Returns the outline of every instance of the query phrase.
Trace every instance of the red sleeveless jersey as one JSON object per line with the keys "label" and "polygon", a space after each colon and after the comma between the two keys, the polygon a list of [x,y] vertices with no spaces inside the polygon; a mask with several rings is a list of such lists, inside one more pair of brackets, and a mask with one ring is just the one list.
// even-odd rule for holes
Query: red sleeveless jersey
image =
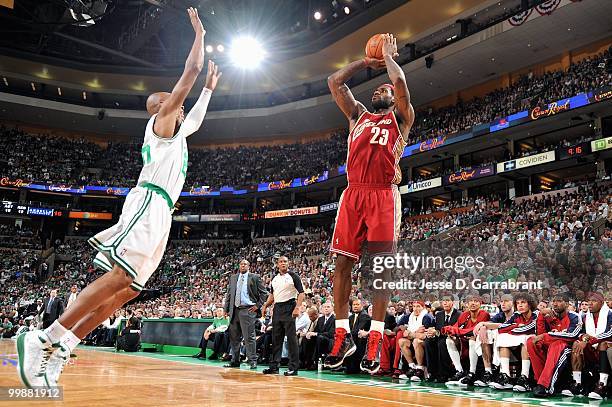
{"label": "red sleeveless jersey", "polygon": [[348,143],[347,164],[346,168],[348,184],[374,184],[383,185],[399,184],[401,180],[401,171],[399,167],[399,161],[406,145],[401,134],[397,120],[393,111],[386,114],[374,114],[366,111],[362,113],[348,137]]}

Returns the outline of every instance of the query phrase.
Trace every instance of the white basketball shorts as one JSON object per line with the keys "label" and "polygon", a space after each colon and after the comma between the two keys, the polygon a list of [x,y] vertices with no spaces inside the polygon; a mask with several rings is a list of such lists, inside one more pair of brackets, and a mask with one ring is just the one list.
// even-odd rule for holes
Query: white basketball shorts
{"label": "white basketball shorts", "polygon": [[172,219],[169,203],[161,194],[150,189],[139,187],[132,189],[126,198],[118,223],[111,227],[97,234],[88,240],[89,244],[99,251],[94,261],[94,265],[107,271],[111,271],[113,264],[120,267],[134,280],[130,287],[136,291],[140,291],[157,268],[164,253],[169,235]]}

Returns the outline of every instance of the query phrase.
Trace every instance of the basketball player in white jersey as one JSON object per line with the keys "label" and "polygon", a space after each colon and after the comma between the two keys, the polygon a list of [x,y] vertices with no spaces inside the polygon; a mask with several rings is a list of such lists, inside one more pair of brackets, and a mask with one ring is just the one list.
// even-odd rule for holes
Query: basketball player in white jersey
{"label": "basketball player in white jersey", "polygon": [[82,339],[125,303],[136,297],[159,264],[165,249],[171,225],[171,213],[183,187],[188,163],[187,137],[199,129],[204,117],[212,94],[221,75],[213,62],[209,61],[205,87],[192,110],[184,117],[183,103],[202,70],[204,62],[204,30],[195,8],[189,8],[188,12],[195,34],[195,40],[185,66],[184,72],[171,93],[155,93],[147,99],[147,110],[151,116],[146,127],[142,150],[143,166],[137,186],[127,195],[118,224],[93,236],[88,242],[99,251],[94,261],[95,265],[108,272],[85,288],[67,311],[46,330],[29,332],[17,337],[18,370],[20,378],[26,386],[55,386],[71,352]]}

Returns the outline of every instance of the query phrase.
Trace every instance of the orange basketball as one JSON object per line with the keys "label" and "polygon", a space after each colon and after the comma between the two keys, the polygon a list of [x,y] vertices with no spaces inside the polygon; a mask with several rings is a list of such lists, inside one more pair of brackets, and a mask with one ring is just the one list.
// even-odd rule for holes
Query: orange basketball
{"label": "orange basketball", "polygon": [[383,52],[382,54],[384,34],[376,34],[369,39],[366,45],[365,50],[366,57],[378,59],[383,59]]}

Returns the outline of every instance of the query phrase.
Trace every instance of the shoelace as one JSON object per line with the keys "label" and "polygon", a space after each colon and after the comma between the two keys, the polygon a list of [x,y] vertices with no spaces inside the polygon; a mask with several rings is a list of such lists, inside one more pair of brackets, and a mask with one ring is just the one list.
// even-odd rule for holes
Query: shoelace
{"label": "shoelace", "polygon": [[344,341],[346,335],[346,331],[343,329],[337,329],[335,333],[335,339],[333,347],[330,353],[330,356],[337,356]]}
{"label": "shoelace", "polygon": [[47,347],[49,348],[44,349],[44,354],[42,359],[41,362],[40,368],[37,374],[38,377],[44,376],[50,357],[54,351],[55,349],[51,347]]}
{"label": "shoelace", "polygon": [[61,363],[59,374],[61,375],[65,367],[68,363],[69,362],[69,358],[68,357],[64,357]]}
{"label": "shoelace", "polygon": [[374,361],[377,355],[379,342],[381,337],[380,333],[373,331],[372,330],[368,336],[367,351],[367,359],[370,361]]}
{"label": "shoelace", "polygon": [[[62,359],[61,361],[60,370],[60,374],[62,373],[65,367],[68,363],[70,359],[69,354],[69,352],[68,355],[69,356],[56,356]],[[64,353],[68,352],[63,346],[60,346],[62,351],[66,352]]]}

